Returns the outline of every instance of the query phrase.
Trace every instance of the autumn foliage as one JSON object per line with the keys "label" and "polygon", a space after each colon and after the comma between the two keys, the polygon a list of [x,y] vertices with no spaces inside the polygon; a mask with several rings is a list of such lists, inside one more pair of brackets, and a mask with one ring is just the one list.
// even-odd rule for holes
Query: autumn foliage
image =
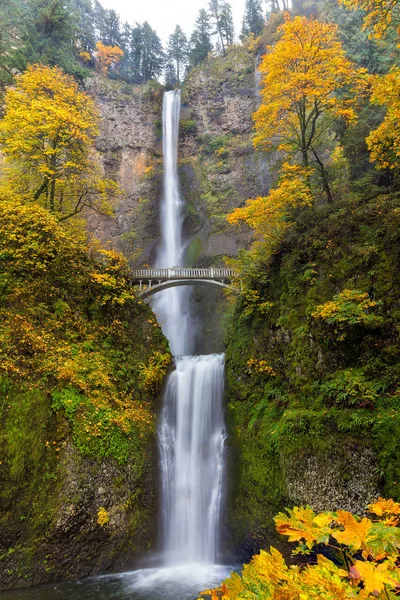
{"label": "autumn foliage", "polygon": [[99,68],[101,74],[106,77],[111,67],[116,65],[120,61],[124,54],[121,48],[117,46],[108,46],[99,41],[96,45],[96,58]]}
{"label": "autumn foliage", "polygon": [[394,65],[387,75],[376,75],[371,78],[372,93],[371,98],[372,104],[378,105],[386,107],[386,114],[381,124],[369,134],[366,141],[371,154],[371,160],[376,163],[379,169],[400,169],[400,130],[399,126],[400,118],[400,68]]}
{"label": "autumn foliage", "polygon": [[62,220],[79,213],[86,207],[110,213],[109,196],[117,190],[115,183],[104,178],[94,155],[94,141],[98,131],[99,114],[92,98],[87,94],[79,90],[77,83],[57,67],[30,65],[26,72],[16,78],[15,86],[7,90],[5,97],[5,114],[0,123],[0,147],[7,160],[2,183],[5,194],[16,192],[27,201],[36,201],[56,214]]}
{"label": "autumn foliage", "polygon": [[212,600],[255,600],[260,598],[275,600],[306,600],[310,599],[339,600],[376,598],[385,599],[395,598],[400,588],[400,570],[398,564],[400,544],[400,503],[380,498],[368,507],[369,517],[358,518],[346,511],[316,513],[309,507],[292,509],[277,515],[275,522],[277,531],[288,538],[289,542],[297,543],[297,547],[293,554],[303,556],[302,564],[288,565],[280,552],[274,548],[267,552],[263,550],[246,565],[241,574],[233,573],[219,589],[209,590],[201,594],[211,596]]}
{"label": "autumn foliage", "polygon": [[309,167],[311,160],[318,160],[322,129],[327,127],[327,119],[342,118],[348,122],[354,122],[357,116],[354,108],[355,102],[355,90],[364,71],[359,69],[346,57],[344,49],[339,39],[339,32],[336,25],[302,17],[291,18],[286,13],[284,24],[279,27],[281,37],[274,47],[268,47],[260,66],[262,76],[261,105],[254,115],[256,132],[255,147],[267,149],[274,145],[291,156],[300,153],[303,167]]}
{"label": "autumn foliage", "polygon": [[393,16],[399,17],[399,5],[398,0],[339,0],[339,3],[351,10],[363,10],[366,14],[364,18],[364,28],[368,29],[372,29],[372,36],[379,39],[384,35],[391,24],[393,24]]}

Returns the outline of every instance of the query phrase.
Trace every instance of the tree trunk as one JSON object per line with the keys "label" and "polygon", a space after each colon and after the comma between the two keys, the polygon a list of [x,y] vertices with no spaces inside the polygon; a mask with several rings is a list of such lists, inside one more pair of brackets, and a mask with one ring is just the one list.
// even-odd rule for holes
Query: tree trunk
{"label": "tree trunk", "polygon": [[322,162],[314,149],[312,149],[313,154],[318,165],[318,166],[321,176],[323,188],[326,194],[328,203],[331,204],[333,203],[333,199],[329,184],[328,177],[326,170]]}

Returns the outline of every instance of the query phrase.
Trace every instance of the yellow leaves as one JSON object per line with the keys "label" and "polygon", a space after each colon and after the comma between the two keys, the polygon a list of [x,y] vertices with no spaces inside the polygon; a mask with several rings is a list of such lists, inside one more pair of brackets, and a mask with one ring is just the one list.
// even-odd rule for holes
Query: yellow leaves
{"label": "yellow leaves", "polygon": [[102,527],[109,523],[110,518],[108,513],[104,507],[100,507],[98,510],[97,517],[97,523]]}
{"label": "yellow leaves", "polygon": [[396,10],[398,4],[397,0],[339,0],[340,4],[351,10],[363,10],[366,14],[364,18],[364,29],[372,28],[373,31],[370,36],[379,39],[384,35],[391,24],[393,15]]}
{"label": "yellow leaves", "polygon": [[148,364],[140,363],[139,365],[141,382],[144,388],[148,390],[155,390],[161,383],[171,363],[171,354],[163,354],[159,352],[155,352],[149,359]]}
{"label": "yellow leaves", "polygon": [[305,161],[319,130],[319,125],[326,113],[334,117],[342,117],[348,121],[354,121],[356,117],[354,106],[354,91],[363,87],[363,76],[366,71],[358,69],[347,59],[339,37],[336,25],[302,17],[291,19],[288,14],[284,23],[279,29],[281,37],[274,47],[269,47],[260,65],[260,71],[263,76],[261,93],[262,101],[259,109],[253,116],[255,122],[256,134],[254,142],[257,147],[269,148],[273,143],[292,156],[297,150],[301,152]]}
{"label": "yellow leaves", "polygon": [[329,525],[332,522],[333,518],[329,513],[325,515],[315,515],[314,511],[309,507],[303,508],[294,507],[293,510],[287,509],[288,514],[280,513],[274,519],[278,533],[288,536],[288,541],[292,542],[304,540],[307,547],[311,549],[315,543],[324,541],[326,543],[331,532]]}
{"label": "yellow leaves", "polygon": [[372,523],[368,518],[363,518],[359,523],[351,513],[344,511],[338,511],[338,523],[344,527],[343,531],[335,530],[332,534],[339,543],[347,545],[354,551],[356,551],[362,548],[365,550],[367,546],[367,542],[372,528]]}
{"label": "yellow leaves", "polygon": [[81,212],[85,206],[91,206],[102,212],[111,213],[107,202],[109,197],[117,192],[116,184],[103,178],[94,156],[94,140],[98,132],[99,113],[92,98],[80,90],[74,79],[62,72],[59,68],[40,65],[30,65],[24,74],[17,76],[15,87],[8,89],[5,96],[5,116],[0,122],[0,144],[8,165],[1,183],[7,191],[12,190],[24,196],[27,200],[40,202],[63,219]]}
{"label": "yellow leaves", "polygon": [[400,68],[394,65],[388,74],[370,77],[371,89],[372,92],[371,99],[372,104],[378,105],[386,107],[386,115],[379,127],[371,132],[366,139],[367,145],[371,153],[371,161],[376,163],[376,166],[380,169],[398,169],[400,166],[400,130],[398,126],[400,115]]}
{"label": "yellow leaves", "polygon": [[[372,523],[367,519],[358,520],[350,513],[339,510],[337,514],[327,512],[316,515],[310,507],[302,508],[296,507],[292,510],[287,510],[288,515],[280,514],[275,518],[278,531],[289,537],[289,541],[306,542],[306,548],[300,544],[298,552],[309,554],[310,547],[317,552],[316,557],[300,566],[287,565],[282,555],[272,547],[269,553],[261,550],[260,554],[254,556],[249,564],[245,565],[241,574],[233,573],[219,588],[205,592],[215,598],[224,598],[228,600],[256,600],[260,598],[274,600],[342,600],[376,598],[386,599],[393,596],[390,590],[399,587],[400,575],[398,564],[398,549],[393,547],[390,554],[377,558],[367,552],[363,553],[364,560],[360,560],[360,551],[377,536],[374,527],[383,526],[382,540],[393,531],[399,529],[386,527],[381,523]],[[379,499],[377,510],[397,510],[396,502]],[[331,560],[325,556],[329,546],[337,550],[333,555],[330,549]],[[340,549],[333,543],[332,539],[340,541]],[[313,547],[324,543],[325,549]]]}
{"label": "yellow leaves", "polygon": [[259,359],[248,359],[247,364],[250,374],[254,372],[255,373],[266,375],[272,377],[276,376],[276,374],[272,367],[269,366],[265,360]]}
{"label": "yellow leaves", "polygon": [[399,574],[391,561],[386,561],[378,565],[374,563],[356,560],[354,564],[350,569],[350,578],[355,582],[362,582],[363,586],[363,590],[360,595],[360,597],[369,598],[371,593],[375,597],[385,590],[385,586],[396,587],[400,581]]}
{"label": "yellow leaves", "polygon": [[393,499],[386,500],[381,497],[379,497],[377,501],[368,505],[368,511],[380,517],[385,516],[400,515],[400,503],[395,502]]}
{"label": "yellow leaves", "polygon": [[238,224],[243,221],[253,229],[256,240],[268,243],[272,249],[283,239],[284,233],[291,227],[290,212],[296,208],[312,205],[312,196],[309,184],[309,178],[312,171],[290,163],[283,163],[281,175],[278,186],[272,189],[267,197],[260,197],[246,201],[245,207],[236,209],[226,218],[230,224]]}
{"label": "yellow leaves", "polygon": [[120,61],[124,54],[121,48],[117,46],[108,46],[99,41],[96,45],[96,59],[98,62],[100,71],[102,75],[106,76],[108,73],[110,68],[115,65]]}

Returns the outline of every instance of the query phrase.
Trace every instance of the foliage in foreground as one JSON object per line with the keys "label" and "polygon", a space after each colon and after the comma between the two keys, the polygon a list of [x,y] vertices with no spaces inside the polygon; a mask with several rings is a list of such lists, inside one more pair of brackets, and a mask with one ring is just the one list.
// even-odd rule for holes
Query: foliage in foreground
{"label": "foliage in foreground", "polygon": [[368,507],[369,517],[359,518],[346,511],[315,513],[310,507],[287,510],[287,514],[279,513],[275,518],[276,528],[279,533],[288,537],[288,541],[298,543],[293,555],[303,555],[302,564],[289,566],[280,552],[271,546],[270,552],[262,551],[245,566],[241,575],[234,573],[217,589],[204,591],[202,595],[209,595],[214,600],[220,599],[225,600],[247,599],[302,600],[314,599],[337,600],[374,598],[389,599],[397,597],[400,586],[399,551],[400,544],[400,503],[380,498]]}

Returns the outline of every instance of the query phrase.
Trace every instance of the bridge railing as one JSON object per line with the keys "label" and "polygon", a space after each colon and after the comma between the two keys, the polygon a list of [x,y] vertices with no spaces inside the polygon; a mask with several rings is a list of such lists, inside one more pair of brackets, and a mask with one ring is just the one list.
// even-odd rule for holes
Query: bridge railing
{"label": "bridge railing", "polygon": [[132,277],[134,280],[147,279],[163,279],[167,280],[180,279],[193,279],[197,278],[202,279],[219,279],[232,278],[237,275],[233,269],[225,268],[176,268],[156,269],[140,269],[132,271]]}

